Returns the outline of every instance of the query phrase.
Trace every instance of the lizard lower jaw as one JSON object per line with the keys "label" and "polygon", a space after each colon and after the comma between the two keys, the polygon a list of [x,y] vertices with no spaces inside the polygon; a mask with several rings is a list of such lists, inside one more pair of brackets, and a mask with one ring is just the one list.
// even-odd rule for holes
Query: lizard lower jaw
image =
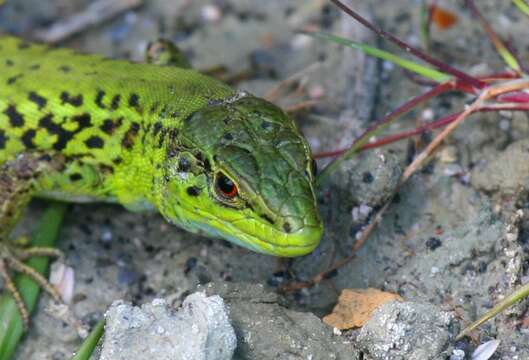
{"label": "lizard lower jaw", "polygon": [[260,253],[276,256],[285,257],[293,257],[306,255],[310,253],[319,245],[323,230],[322,226],[316,226],[312,227],[306,226],[295,232],[289,234],[273,231],[268,235],[258,234],[250,234],[242,231],[226,233],[221,234],[222,237],[236,244]]}
{"label": "lizard lower jaw", "polygon": [[[310,253],[318,246],[323,233],[323,227],[319,220],[313,222],[319,225],[306,225],[296,230],[289,233],[281,231],[258,220],[245,218],[233,219],[227,220],[210,213],[188,210],[180,207],[180,212],[184,212],[185,216],[179,218],[165,217],[171,222],[193,232],[200,230],[214,237],[220,237],[235,244],[253,251],[274,256],[289,257],[303,256]],[[186,221],[180,221],[183,217]]]}
{"label": "lizard lower jaw", "polygon": [[277,256],[292,257],[306,255],[312,252],[319,244],[323,231],[323,227],[304,227],[296,232],[285,236],[285,245],[272,244],[272,254]]}

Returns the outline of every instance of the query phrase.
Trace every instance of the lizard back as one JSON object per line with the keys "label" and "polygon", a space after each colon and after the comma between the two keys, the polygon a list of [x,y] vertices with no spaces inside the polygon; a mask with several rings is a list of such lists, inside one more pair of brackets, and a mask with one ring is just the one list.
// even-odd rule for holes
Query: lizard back
{"label": "lizard back", "polygon": [[[53,49],[47,46],[34,44],[12,37],[1,37],[0,42],[0,165],[20,153],[37,151],[60,154],[69,160],[65,172],[42,184],[43,191],[51,191],[50,187],[56,187],[70,194],[77,192],[79,196],[90,195],[100,198],[111,196],[112,188],[123,188],[111,182],[134,183],[142,178],[131,179],[132,174],[127,174],[128,163],[146,161],[145,166],[136,166],[139,170],[150,171],[148,161],[155,162],[158,148],[162,145],[164,136],[172,129],[177,129],[182,120],[195,111],[214,101],[232,96],[235,92],[223,83],[188,69],[133,63],[127,61],[107,59],[96,55],[84,55],[68,49]],[[90,194],[90,187],[97,190],[98,194]],[[94,181],[98,182],[97,186],[90,186]],[[125,172],[119,175],[120,167]]]}

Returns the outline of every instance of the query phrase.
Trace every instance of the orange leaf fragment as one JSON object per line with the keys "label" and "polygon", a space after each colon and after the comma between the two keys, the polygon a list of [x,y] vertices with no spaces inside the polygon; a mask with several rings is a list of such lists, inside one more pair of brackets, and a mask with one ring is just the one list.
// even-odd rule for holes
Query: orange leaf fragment
{"label": "orange leaf fragment", "polygon": [[343,330],[358,327],[362,327],[366,321],[370,319],[374,311],[385,303],[395,300],[400,301],[404,300],[397,294],[386,292],[373,288],[366,289],[344,289],[339,297],[338,302],[331,313],[325,316],[322,320],[328,325]]}
{"label": "orange leaf fragment", "polygon": [[432,22],[436,24],[440,28],[438,29],[444,30],[449,28],[453,26],[457,22],[458,18],[456,14],[448,10],[442,8],[438,6],[434,5],[431,9],[431,18]]}

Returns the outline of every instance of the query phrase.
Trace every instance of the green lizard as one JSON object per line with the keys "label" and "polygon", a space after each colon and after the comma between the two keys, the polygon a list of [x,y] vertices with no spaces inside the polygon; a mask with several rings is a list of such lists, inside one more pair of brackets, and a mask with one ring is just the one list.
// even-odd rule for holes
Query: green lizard
{"label": "green lizard", "polygon": [[[7,246],[6,240],[28,202],[34,196],[73,202],[99,201],[119,203],[132,210],[156,209],[170,222],[193,232],[200,231],[223,238],[255,251],[280,256],[297,256],[309,253],[318,245],[323,230],[315,199],[313,163],[308,145],[290,118],[280,109],[267,101],[233,89],[222,83],[188,68],[186,64],[169,58],[142,65],[33,44],[11,37],[0,37],[0,271],[10,285],[8,270],[25,271],[18,259],[37,253],[54,254],[46,249],[22,250]],[[161,66],[175,62],[181,66]]]}

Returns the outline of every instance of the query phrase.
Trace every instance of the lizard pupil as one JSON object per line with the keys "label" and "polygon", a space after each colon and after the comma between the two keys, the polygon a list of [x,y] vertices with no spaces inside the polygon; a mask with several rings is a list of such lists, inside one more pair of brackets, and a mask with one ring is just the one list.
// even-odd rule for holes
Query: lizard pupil
{"label": "lizard pupil", "polygon": [[219,191],[224,198],[230,199],[234,198],[237,194],[238,190],[235,184],[225,175],[221,173],[220,172],[217,176],[216,182],[216,186]]}

